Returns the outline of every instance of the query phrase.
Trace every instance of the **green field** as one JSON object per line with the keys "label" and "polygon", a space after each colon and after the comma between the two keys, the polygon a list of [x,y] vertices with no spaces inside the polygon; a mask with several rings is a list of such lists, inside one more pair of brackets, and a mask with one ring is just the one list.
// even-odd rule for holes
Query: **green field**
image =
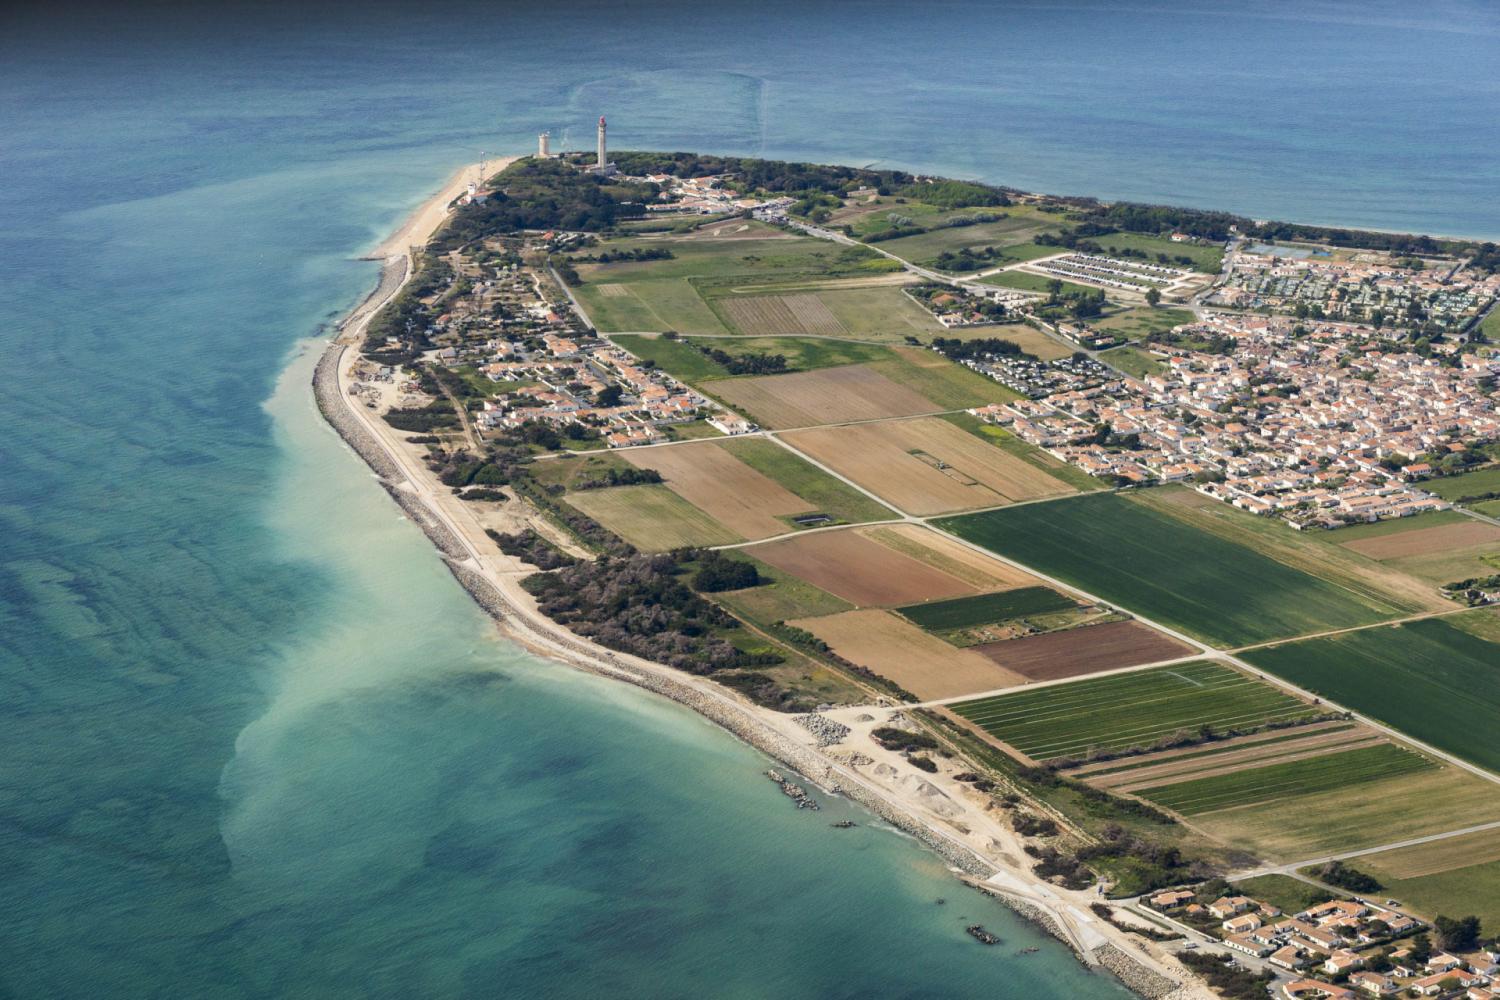
{"label": "green field", "polygon": [[1457,510],[1426,512],[1413,516],[1343,526],[1331,532],[1314,533],[1314,537],[1339,545],[1371,538],[1381,537],[1452,524],[1467,523],[1471,520]]}
{"label": "green field", "polygon": [[1137,789],[1134,794],[1183,814],[1191,815],[1297,796],[1344,790],[1359,783],[1435,768],[1436,764],[1422,755],[1390,743],[1355,749],[1150,788]]}
{"label": "green field", "polygon": [[680,547],[727,544],[744,540],[663,485],[631,485],[569,493],[564,501],[644,551],[665,551]]}
{"label": "green field", "polygon": [[856,278],[852,281],[824,281],[811,284],[779,284],[746,288],[731,286],[708,286],[700,289],[708,308],[713,310],[724,327],[737,334],[750,336],[777,335],[808,335],[808,329],[798,327],[765,329],[747,328],[735,321],[727,308],[737,299],[792,296],[814,298],[823,305],[843,329],[821,329],[818,333],[868,341],[903,343],[907,336],[929,336],[944,332],[944,328],[929,312],[906,295],[901,284],[867,284]]}
{"label": "green field", "polygon": [[836,520],[851,523],[891,520],[898,517],[893,511],[819,469],[787,448],[761,437],[740,437],[723,440],[720,445],[740,460],[809,502],[818,512],[828,514]]}
{"label": "green field", "polygon": [[899,613],[922,628],[933,631],[965,628],[1004,621],[1029,615],[1069,610],[1078,607],[1074,601],[1045,586],[1033,586],[1007,591],[924,603],[897,608]]}
{"label": "green field", "polygon": [[585,284],[572,289],[596,329],[606,333],[676,331],[680,333],[693,333],[723,335],[729,332],[705,302],[691,282],[682,278],[667,278],[608,285]]}
{"label": "green field", "polygon": [[[1010,270],[978,279],[983,283],[997,286],[1044,293],[1048,292],[1050,283],[1055,280],[1061,280],[1051,276],[1016,270]],[[1093,287],[1062,280],[1062,293],[1091,292],[1095,290]]]}
{"label": "green field", "polygon": [[1114,233],[1090,238],[1094,242],[1098,243],[1108,253],[1126,249],[1143,251],[1151,257],[1151,263],[1157,263],[1156,254],[1166,254],[1171,261],[1168,266],[1186,266],[1175,260],[1179,255],[1193,259],[1193,269],[1208,273],[1216,274],[1221,270],[1224,251],[1221,245],[1205,246],[1176,243],[1167,238],[1133,233]]}
{"label": "green field", "polygon": [[1454,476],[1433,479],[1421,483],[1422,488],[1447,500],[1455,501],[1464,496],[1476,496],[1492,492],[1500,492],[1500,465]]}
{"label": "green field", "polygon": [[1288,914],[1295,914],[1335,895],[1333,891],[1321,889],[1302,880],[1288,875],[1274,874],[1237,881],[1232,884],[1238,892],[1279,908]]}
{"label": "green field", "polygon": [[925,233],[879,242],[878,247],[910,261],[927,261],[946,251],[995,246],[1023,251],[1034,245],[1031,238],[1045,230],[1058,228],[1056,218],[1025,206],[1013,206],[1004,208],[977,208],[958,210],[925,220],[897,209],[897,213],[912,216],[918,225],[933,225],[941,219],[985,213],[1005,214],[1005,219],[968,226],[937,228]]}
{"label": "green field", "polygon": [[883,360],[875,360],[869,367],[895,382],[905,386],[931,401],[939,408],[953,410],[965,409],[1018,399],[1020,395],[996,381],[925,349],[901,347],[891,349],[891,355]]}
{"label": "green field", "polygon": [[1383,885],[1382,895],[1397,899],[1419,914],[1434,918],[1438,915],[1473,914],[1479,916],[1486,933],[1493,934],[1496,927],[1500,927],[1500,861],[1491,861],[1459,867],[1437,873],[1408,878],[1395,878],[1380,869],[1379,864],[1380,855],[1358,859],[1354,864],[1378,878]]}
{"label": "green field", "polygon": [[1201,661],[992,696],[950,706],[953,711],[1034,759],[1082,758],[1093,752],[1148,748],[1166,738],[1208,725],[1221,732],[1233,729],[1244,730],[1265,724],[1315,716],[1318,710],[1260,681],[1223,665]]}
{"label": "green field", "polygon": [[[814,338],[782,337],[688,338],[673,339],[630,335],[613,335],[610,339],[642,360],[651,360],[668,373],[685,382],[694,383],[734,377],[725,367],[704,354],[700,347],[717,349],[729,354],[782,355],[787,359],[787,371],[804,371],[850,364],[875,362],[905,367],[900,354],[885,346],[860,342]],[[958,370],[977,378],[983,378],[962,368]]]}
{"label": "green field", "polygon": [[1137,378],[1141,378],[1164,371],[1166,366],[1146,351],[1135,347],[1125,346],[1104,351],[1099,355],[1099,359],[1117,369]]}
{"label": "green field", "polygon": [[[1245,653],[1244,659],[1299,686],[1382,721],[1425,742],[1500,773],[1500,644],[1449,623],[1469,624],[1470,614],[1444,619],[1431,619],[1286,644]],[[1493,612],[1472,612],[1473,626],[1495,625]]]}
{"label": "green field", "polygon": [[711,379],[731,377],[729,371],[715,362],[691,345],[681,340],[629,335],[617,335],[610,338],[613,342],[639,359],[651,361],[672,376],[684,382],[695,384]]}
{"label": "green field", "polygon": [[1253,548],[1197,528],[1119,494],[1096,494],[945,519],[939,527],[1135,612],[1177,628],[1210,643],[1232,647],[1313,632],[1369,624],[1400,614],[1400,609],[1372,595],[1364,595],[1271,559]]}
{"label": "green field", "polygon": [[1164,307],[1140,307],[1127,309],[1088,323],[1092,328],[1127,339],[1139,339],[1152,333],[1168,331],[1176,326],[1192,322],[1195,316],[1188,310]]}

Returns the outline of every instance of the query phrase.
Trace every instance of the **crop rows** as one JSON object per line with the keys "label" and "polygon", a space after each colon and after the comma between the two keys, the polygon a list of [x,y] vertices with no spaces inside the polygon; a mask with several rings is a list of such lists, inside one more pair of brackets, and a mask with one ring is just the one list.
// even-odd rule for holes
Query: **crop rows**
{"label": "crop rows", "polygon": [[1313,716],[1313,707],[1230,668],[1205,661],[985,698],[952,706],[954,711],[1027,755],[1042,760],[1086,755],[1091,751],[1110,751],[1149,746],[1178,732],[1210,726],[1221,732]]}
{"label": "crop rows", "polygon": [[1432,768],[1434,763],[1419,754],[1391,744],[1382,744],[1279,764],[1139,790],[1137,795],[1187,815],[1208,812],[1224,808],[1265,802],[1286,797],[1342,790],[1359,783]]}

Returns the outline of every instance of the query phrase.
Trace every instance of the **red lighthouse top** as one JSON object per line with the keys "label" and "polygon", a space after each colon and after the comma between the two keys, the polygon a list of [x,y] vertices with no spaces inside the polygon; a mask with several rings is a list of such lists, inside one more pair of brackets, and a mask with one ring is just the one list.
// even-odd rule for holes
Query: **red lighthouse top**
{"label": "red lighthouse top", "polygon": [[599,120],[599,125],[603,128],[606,124],[605,117],[601,116]]}

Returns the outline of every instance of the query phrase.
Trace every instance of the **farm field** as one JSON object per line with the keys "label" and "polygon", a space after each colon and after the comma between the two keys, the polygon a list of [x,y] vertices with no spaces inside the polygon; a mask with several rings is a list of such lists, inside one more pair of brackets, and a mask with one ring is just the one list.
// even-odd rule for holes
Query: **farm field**
{"label": "farm field", "polygon": [[919,348],[902,346],[891,348],[893,357],[871,363],[872,368],[904,386],[916,391],[934,403],[936,409],[957,410],[1017,399],[1019,395],[997,382],[949,360],[936,352]]}
{"label": "farm field", "polygon": [[603,333],[663,331],[672,330],[687,334],[725,335],[728,331],[686,278],[663,278],[625,283],[600,284],[586,283],[571,290],[583,306],[594,326]]}
{"label": "farm field", "polygon": [[754,587],[711,594],[711,598],[745,620],[765,626],[792,618],[830,615],[853,609],[853,605],[790,574],[749,555],[749,550],[738,550],[733,557],[749,562],[755,566],[763,582]]}
{"label": "farm field", "polygon": [[[1358,525],[1332,531],[1296,531],[1274,519],[1258,517],[1179,485],[1171,485],[1130,493],[1131,502],[1158,511],[1193,528],[1251,548],[1276,561],[1342,587],[1371,602],[1393,606],[1404,611],[1451,610],[1452,604],[1441,597],[1431,584],[1397,568],[1374,560],[1337,543],[1354,539],[1378,525]],[[1439,512],[1438,517],[1459,516]]]}
{"label": "farm field", "polygon": [[685,341],[669,339],[657,336],[625,335],[611,335],[610,340],[642,361],[649,360],[668,373],[682,381],[702,388],[702,382],[730,377],[728,370]]}
{"label": "farm field", "polygon": [[[1466,496],[1476,496],[1492,492],[1500,492],[1500,466],[1495,466],[1453,476],[1433,479],[1423,483],[1422,488],[1450,501],[1457,501]],[[1493,318],[1500,310],[1491,314]]]}
{"label": "farm field", "polygon": [[1033,577],[962,548],[937,533],[915,525],[891,525],[820,532],[773,541],[739,551],[856,606],[886,607],[1036,584]]}
{"label": "farm field", "polygon": [[878,284],[869,279],[853,279],[750,295],[713,293],[709,299],[710,307],[724,317],[734,333],[754,336],[777,335],[803,335],[845,337],[901,343],[906,336],[930,335],[944,331],[934,317],[905,294],[900,285],[882,278]]}
{"label": "farm field", "polygon": [[[1452,766],[1437,766],[1389,777],[1375,777],[1362,783],[1200,814],[1193,818],[1193,825],[1210,836],[1264,858],[1291,861],[1371,847],[1500,820],[1500,787]],[[1364,858],[1355,863],[1363,870]]]}
{"label": "farm field", "polygon": [[1071,609],[1077,606],[1075,601],[1045,586],[1034,586],[1007,591],[905,606],[895,609],[904,617],[926,630],[939,631],[992,623],[1033,614]]}
{"label": "farm field", "polygon": [[1079,759],[1097,752],[1118,752],[1135,748],[1148,748],[1183,731],[1210,725],[1218,730],[1237,729],[1316,716],[1317,709],[1243,673],[1207,660],[1052,686],[952,705],[953,712],[1035,760]]}
{"label": "farm field", "polygon": [[1242,736],[1146,753],[1130,757],[1087,764],[1069,771],[1070,776],[1082,778],[1106,787],[1137,779],[1136,772],[1200,758],[1239,754],[1248,751],[1275,753],[1285,749],[1285,744],[1360,730],[1360,737],[1375,731],[1350,721],[1332,720],[1303,724],[1285,729],[1270,729]]}
{"label": "farm field", "polygon": [[1330,629],[1368,624],[1399,615],[1404,609],[1388,601],[1364,595],[1275,560],[1247,544],[1230,541],[1120,494],[1096,494],[944,520],[940,527],[1130,610],[1221,646],[1235,646]]}
{"label": "farm field", "polygon": [[727,544],[744,540],[662,484],[622,486],[568,493],[563,500],[644,551],[666,551],[677,547]]}
{"label": "farm field", "polygon": [[1476,914],[1487,927],[1500,926],[1500,828],[1362,857],[1355,864],[1384,883],[1384,891],[1431,919],[1440,913]]}
{"label": "farm field", "polygon": [[1193,322],[1194,314],[1189,310],[1164,307],[1149,307],[1127,309],[1092,321],[1088,324],[1095,329],[1128,339],[1138,339],[1153,333],[1167,331],[1178,325]]}
{"label": "farm field", "polygon": [[1274,762],[1199,778],[1132,789],[1136,795],[1190,817],[1231,807],[1239,808],[1293,796],[1312,795],[1346,789],[1363,782],[1434,769],[1437,764],[1419,753],[1385,742],[1278,763]]}
{"label": "farm field", "polygon": [[972,584],[917,559],[880,544],[857,530],[819,533],[767,543],[747,550],[757,559],[858,606],[888,606],[926,599],[971,594],[977,590]]}
{"label": "farm field", "polygon": [[674,256],[668,259],[598,263],[580,262],[575,265],[586,286],[674,278],[729,279],[750,283],[757,281],[784,281],[822,277],[839,273],[860,273],[860,264],[878,257],[863,247],[841,247],[815,238],[791,234],[760,223],[744,223],[752,228],[742,232],[730,232],[734,227],[721,227],[722,236],[715,236],[713,229],[702,229],[680,234],[645,234],[606,241],[589,253],[618,252],[640,249],[668,249]]}
{"label": "farm field", "polygon": [[850,365],[813,371],[725,380],[714,385],[713,392],[727,403],[766,427],[778,429],[928,413],[940,409],[932,401],[866,365]]}
{"label": "farm field", "polygon": [[1305,689],[1377,719],[1424,742],[1500,773],[1500,644],[1471,630],[1494,626],[1494,612],[1482,610],[1442,619],[1427,619],[1394,626],[1364,630],[1259,649],[1244,654],[1244,659]]}
{"label": "farm field", "polygon": [[1183,657],[1192,654],[1191,648],[1134,620],[1127,620],[1090,625],[973,646],[973,651],[1030,680],[1055,680]]}
{"label": "farm field", "polygon": [[773,441],[760,437],[735,437],[716,442],[717,446],[809,502],[814,510],[828,515],[836,522],[856,523],[894,519],[896,515],[893,511],[820,470],[790,450]]}
{"label": "farm field", "polygon": [[942,419],[1036,467],[1079,491],[1100,490],[1104,485],[1100,480],[1028,443],[1002,427],[981,420],[966,412],[942,414]]}
{"label": "farm field", "polygon": [[1435,585],[1491,575],[1500,570],[1500,527],[1456,514],[1457,522],[1437,523],[1407,531],[1341,541],[1343,547]]}
{"label": "farm field", "polygon": [[1099,359],[1115,368],[1139,379],[1152,374],[1157,374],[1165,370],[1165,365],[1146,351],[1137,347],[1125,346],[1104,351],[1099,355]]}
{"label": "farm field", "polygon": [[734,456],[715,442],[702,442],[677,446],[627,450],[625,456],[636,468],[657,470],[670,490],[736,535],[749,539],[765,538],[792,530],[791,516],[810,512],[814,505]]}
{"label": "farm field", "polygon": [[837,654],[854,663],[867,668],[925,700],[999,689],[1021,683],[1021,679],[981,656],[955,648],[889,612],[875,609],[862,609],[826,617],[800,619],[787,623],[810,632],[828,644]]}
{"label": "farm field", "polygon": [[1036,585],[1039,581],[1029,574],[960,543],[950,536],[920,525],[910,524],[895,524],[874,526],[860,529],[860,533],[871,540],[940,570],[965,582],[976,590],[1001,590]]}
{"label": "farm field", "polygon": [[784,435],[784,440],[900,509],[915,515],[930,515],[1072,493],[1074,488],[1031,464],[937,417],[801,430]]}

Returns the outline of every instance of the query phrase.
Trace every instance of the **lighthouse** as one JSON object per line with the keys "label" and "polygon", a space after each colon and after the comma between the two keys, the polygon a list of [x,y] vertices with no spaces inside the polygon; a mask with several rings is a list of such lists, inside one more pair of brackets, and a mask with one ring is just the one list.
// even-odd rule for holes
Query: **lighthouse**
{"label": "lighthouse", "polygon": [[602,116],[598,120],[597,135],[597,156],[596,169],[602,172],[606,170],[608,165],[606,145],[606,118]]}

